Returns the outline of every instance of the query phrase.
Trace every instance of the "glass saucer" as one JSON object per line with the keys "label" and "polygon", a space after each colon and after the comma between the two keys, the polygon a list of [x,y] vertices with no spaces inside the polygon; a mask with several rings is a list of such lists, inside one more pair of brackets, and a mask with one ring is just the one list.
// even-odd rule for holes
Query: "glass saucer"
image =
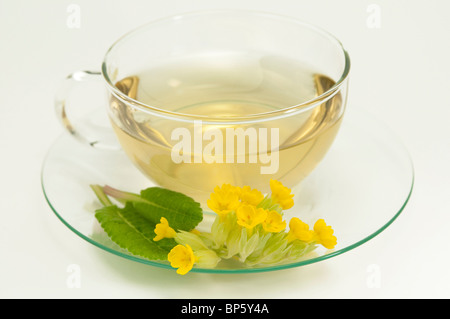
{"label": "glass saucer", "polygon": [[[407,151],[401,142],[383,123],[372,116],[360,111],[348,110],[337,138],[325,158],[309,176],[297,187],[293,189],[295,204],[293,208],[285,212],[285,220],[295,216],[312,226],[317,219],[324,218],[327,224],[333,227],[338,243],[333,251],[317,248],[314,252],[295,262],[271,266],[249,267],[237,262],[222,262],[214,269],[193,268],[191,272],[226,273],[246,273],[278,270],[310,264],[339,255],[363,244],[382,232],[398,217],[405,207],[411,195],[414,182],[414,174],[412,162]],[[153,266],[174,269],[166,262],[151,261],[130,254],[111,241],[99,226],[94,216],[95,209],[101,207],[89,184],[109,185],[126,191],[138,193],[142,189],[153,186],[131,163],[124,153],[117,151],[110,151],[94,149],[77,141],[71,135],[65,134],[58,138],[47,154],[42,170],[42,186],[46,200],[58,218],[77,235],[94,245],[118,256]],[[209,231],[214,215],[206,212],[203,220],[199,228]]]}

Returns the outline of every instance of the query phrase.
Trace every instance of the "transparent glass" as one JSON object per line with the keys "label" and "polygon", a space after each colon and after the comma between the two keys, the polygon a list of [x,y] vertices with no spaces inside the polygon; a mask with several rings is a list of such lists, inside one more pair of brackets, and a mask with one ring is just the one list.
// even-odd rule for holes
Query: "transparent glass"
{"label": "transparent glass", "polygon": [[[135,193],[147,187],[161,186],[187,194],[204,205],[205,214],[199,230],[209,231],[215,216],[204,203],[215,186],[229,183],[238,186],[248,185],[267,193],[270,179],[276,179],[293,189],[295,206],[283,213],[286,220],[296,217],[311,225],[321,217],[334,228],[338,243],[334,250],[318,249],[298,261],[275,265],[250,267],[238,262],[222,261],[213,269],[194,267],[193,272],[232,273],[261,272],[300,266],[323,260],[348,251],[368,241],[390,225],[403,210],[411,195],[414,179],[413,167],[406,149],[384,124],[369,115],[346,107],[350,61],[348,54],[336,38],[321,29],[290,18],[265,13],[227,10],[186,14],[159,20],[133,30],[114,43],[106,54],[100,71],[78,71],[68,76],[55,99],[56,111],[62,123],[69,133],[61,136],[49,151],[42,169],[42,186],[49,205],[64,224],[82,238],[102,249],[125,258],[158,267],[171,268],[167,262],[158,262],[137,257],[120,248],[110,240],[95,220],[94,211],[100,205],[89,185],[100,184]],[[184,144],[178,149],[181,138],[187,136],[189,148]],[[86,110],[78,118],[72,115],[82,109]]]}
{"label": "transparent glass", "polygon": [[[318,249],[296,262],[267,266],[247,267],[243,264],[222,262],[215,268],[211,269],[194,267],[192,272],[225,273],[244,273],[270,271],[300,266],[317,262],[342,254],[363,244],[378,235],[392,223],[404,209],[412,193],[414,180],[413,166],[409,154],[402,143],[385,124],[370,115],[358,110],[350,109],[335,142],[326,157],[318,166],[294,191],[296,195],[294,208],[284,212],[287,220],[295,216],[312,225],[318,218],[323,218],[334,228],[338,243],[334,250]],[[144,187],[153,186],[130,162],[124,152],[118,152],[112,157],[110,151],[100,151],[77,142],[66,134],[58,138],[46,157],[42,170],[42,185],[45,196],[51,208],[63,223],[83,239],[98,247],[121,257],[153,266],[172,269],[168,263],[148,260],[132,255],[120,248],[109,239],[98,224],[94,216],[95,209],[100,205],[95,195],[87,185],[94,184],[114,185],[121,189],[137,193]],[[215,215],[207,213],[199,228],[208,231]]]}
{"label": "transparent glass", "polygon": [[[107,113],[121,147],[135,166],[153,183],[188,195],[204,204],[214,186],[227,183],[239,186],[249,185],[267,193],[270,179],[277,179],[290,188],[294,187],[310,174],[325,156],[340,127],[346,107],[348,80],[350,65],[349,57],[342,45],[334,36],[314,26],[286,17],[258,12],[223,10],[179,15],[149,23],[130,32],[113,44],[106,54],[102,66],[102,76],[108,90]],[[84,137],[66,114],[64,98],[59,98],[57,108],[63,123],[75,137]],[[98,137],[80,139],[97,148],[113,146],[104,133]],[[174,159],[174,149],[186,134],[191,140],[191,149],[182,149]],[[240,137],[227,135],[230,128],[242,133],[243,150],[239,149]],[[210,140],[211,153],[205,155]],[[236,144],[227,147],[231,140]],[[198,141],[197,133],[203,134]]]}

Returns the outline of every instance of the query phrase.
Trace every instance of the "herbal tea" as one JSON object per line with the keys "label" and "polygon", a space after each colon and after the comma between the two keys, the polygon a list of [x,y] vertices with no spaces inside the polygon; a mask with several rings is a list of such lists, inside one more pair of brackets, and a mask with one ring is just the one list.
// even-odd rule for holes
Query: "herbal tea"
{"label": "herbal tea", "polygon": [[170,113],[163,117],[127,106],[113,95],[110,112],[112,123],[122,147],[144,174],[163,187],[182,192],[201,202],[205,202],[214,186],[226,183],[239,186],[250,185],[263,191],[267,191],[268,180],[275,179],[292,188],[312,171],[324,156],[337,134],[343,112],[342,96],[338,93],[326,102],[307,111],[291,115],[287,113],[282,117],[258,117],[254,114],[272,112],[302,103],[321,95],[335,84],[333,80],[300,63],[274,56],[250,57],[246,55],[229,55],[226,59],[209,56],[198,57],[161,65],[157,68],[145,70],[124,78],[115,84],[118,89],[132,98],[155,108],[188,115],[193,119],[186,121],[169,120]]}

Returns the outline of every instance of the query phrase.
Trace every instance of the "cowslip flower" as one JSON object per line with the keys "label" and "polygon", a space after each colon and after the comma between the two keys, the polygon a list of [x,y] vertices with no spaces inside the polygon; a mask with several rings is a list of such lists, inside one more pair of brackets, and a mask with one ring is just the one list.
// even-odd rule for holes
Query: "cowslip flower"
{"label": "cowslip flower", "polygon": [[267,211],[262,208],[257,208],[252,205],[244,204],[240,206],[236,209],[237,224],[248,229],[248,230],[252,230],[256,226],[260,224],[266,220],[267,216]]}
{"label": "cowslip flower", "polygon": [[245,186],[241,188],[240,187],[239,197],[242,202],[248,204],[256,206],[262,202],[264,198],[264,196],[259,190],[255,189],[251,189],[251,187],[249,186]]}
{"label": "cowslip flower", "polygon": [[325,221],[322,219],[317,220],[317,221],[314,226],[315,240],[316,241],[323,246],[328,249],[332,249],[336,246],[337,242],[337,238],[333,235],[334,231],[331,227],[331,226],[326,225]]}
{"label": "cowslip flower", "polygon": [[278,204],[285,210],[290,208],[293,207],[294,203],[293,198],[294,194],[291,194],[291,189],[290,189],[286,187],[280,182],[276,180],[270,180],[271,196],[273,202]]}
{"label": "cowslip flower", "polygon": [[173,268],[177,268],[177,273],[181,275],[185,275],[187,273],[192,269],[194,264],[198,260],[194,253],[192,249],[189,245],[177,245],[169,252],[168,256],[168,260]]}
{"label": "cowslip flower", "polygon": [[215,187],[214,192],[210,194],[210,199],[207,200],[208,207],[222,218],[229,213],[234,210],[240,205],[239,196],[239,192],[237,188],[228,184],[223,184],[222,187]]}
{"label": "cowslip flower", "polygon": [[158,241],[165,238],[173,238],[177,235],[174,229],[170,227],[168,222],[166,218],[162,217],[161,216],[160,223],[156,225],[154,232],[156,233],[156,235],[153,239],[154,241]]}
{"label": "cowslip flower", "polygon": [[297,217],[293,217],[290,221],[289,226],[290,229],[287,236],[288,242],[290,242],[296,239],[303,241],[308,243],[313,241],[315,237],[315,234],[313,230],[310,230],[308,224],[305,223],[298,218]]}
{"label": "cowslip flower", "polygon": [[270,232],[277,233],[285,229],[286,227],[286,222],[282,220],[282,215],[275,211],[270,211],[267,215],[267,217],[263,223],[262,222],[263,228],[266,232]]}

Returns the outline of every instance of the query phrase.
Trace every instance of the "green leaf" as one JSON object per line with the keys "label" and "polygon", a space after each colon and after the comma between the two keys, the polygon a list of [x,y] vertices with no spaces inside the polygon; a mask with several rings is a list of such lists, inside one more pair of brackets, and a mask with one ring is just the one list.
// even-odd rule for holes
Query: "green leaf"
{"label": "green leaf", "polygon": [[152,260],[166,260],[170,249],[174,247],[177,243],[172,239],[164,239],[157,242],[153,241],[155,235],[154,231],[156,224],[143,217],[134,207],[132,203],[127,202],[124,208],[120,208],[116,206],[108,206],[97,210],[95,216],[111,240],[121,247],[127,250],[134,255],[140,256]]}
{"label": "green leaf", "polygon": [[[180,193],[157,187],[149,188],[142,191],[140,195],[122,191],[108,186],[90,185],[100,201],[105,207],[97,210],[95,216],[111,240],[119,246],[132,254],[152,260],[167,260],[167,256],[171,249],[177,244],[174,239],[166,238],[156,242],[153,240],[156,235],[154,231],[157,224],[160,223],[161,217],[165,217],[173,229],[180,231],[190,231],[196,227],[203,217],[203,212],[199,204],[189,197]],[[125,204],[124,208],[120,208],[109,201],[108,195]]]}
{"label": "green leaf", "polygon": [[180,230],[189,231],[195,228],[203,219],[203,212],[199,203],[184,194],[158,187],[152,187],[141,191],[140,196],[143,200],[133,201],[133,204],[136,210],[144,217],[155,224],[160,222],[161,217],[164,217],[168,220],[170,227],[176,230]]}

